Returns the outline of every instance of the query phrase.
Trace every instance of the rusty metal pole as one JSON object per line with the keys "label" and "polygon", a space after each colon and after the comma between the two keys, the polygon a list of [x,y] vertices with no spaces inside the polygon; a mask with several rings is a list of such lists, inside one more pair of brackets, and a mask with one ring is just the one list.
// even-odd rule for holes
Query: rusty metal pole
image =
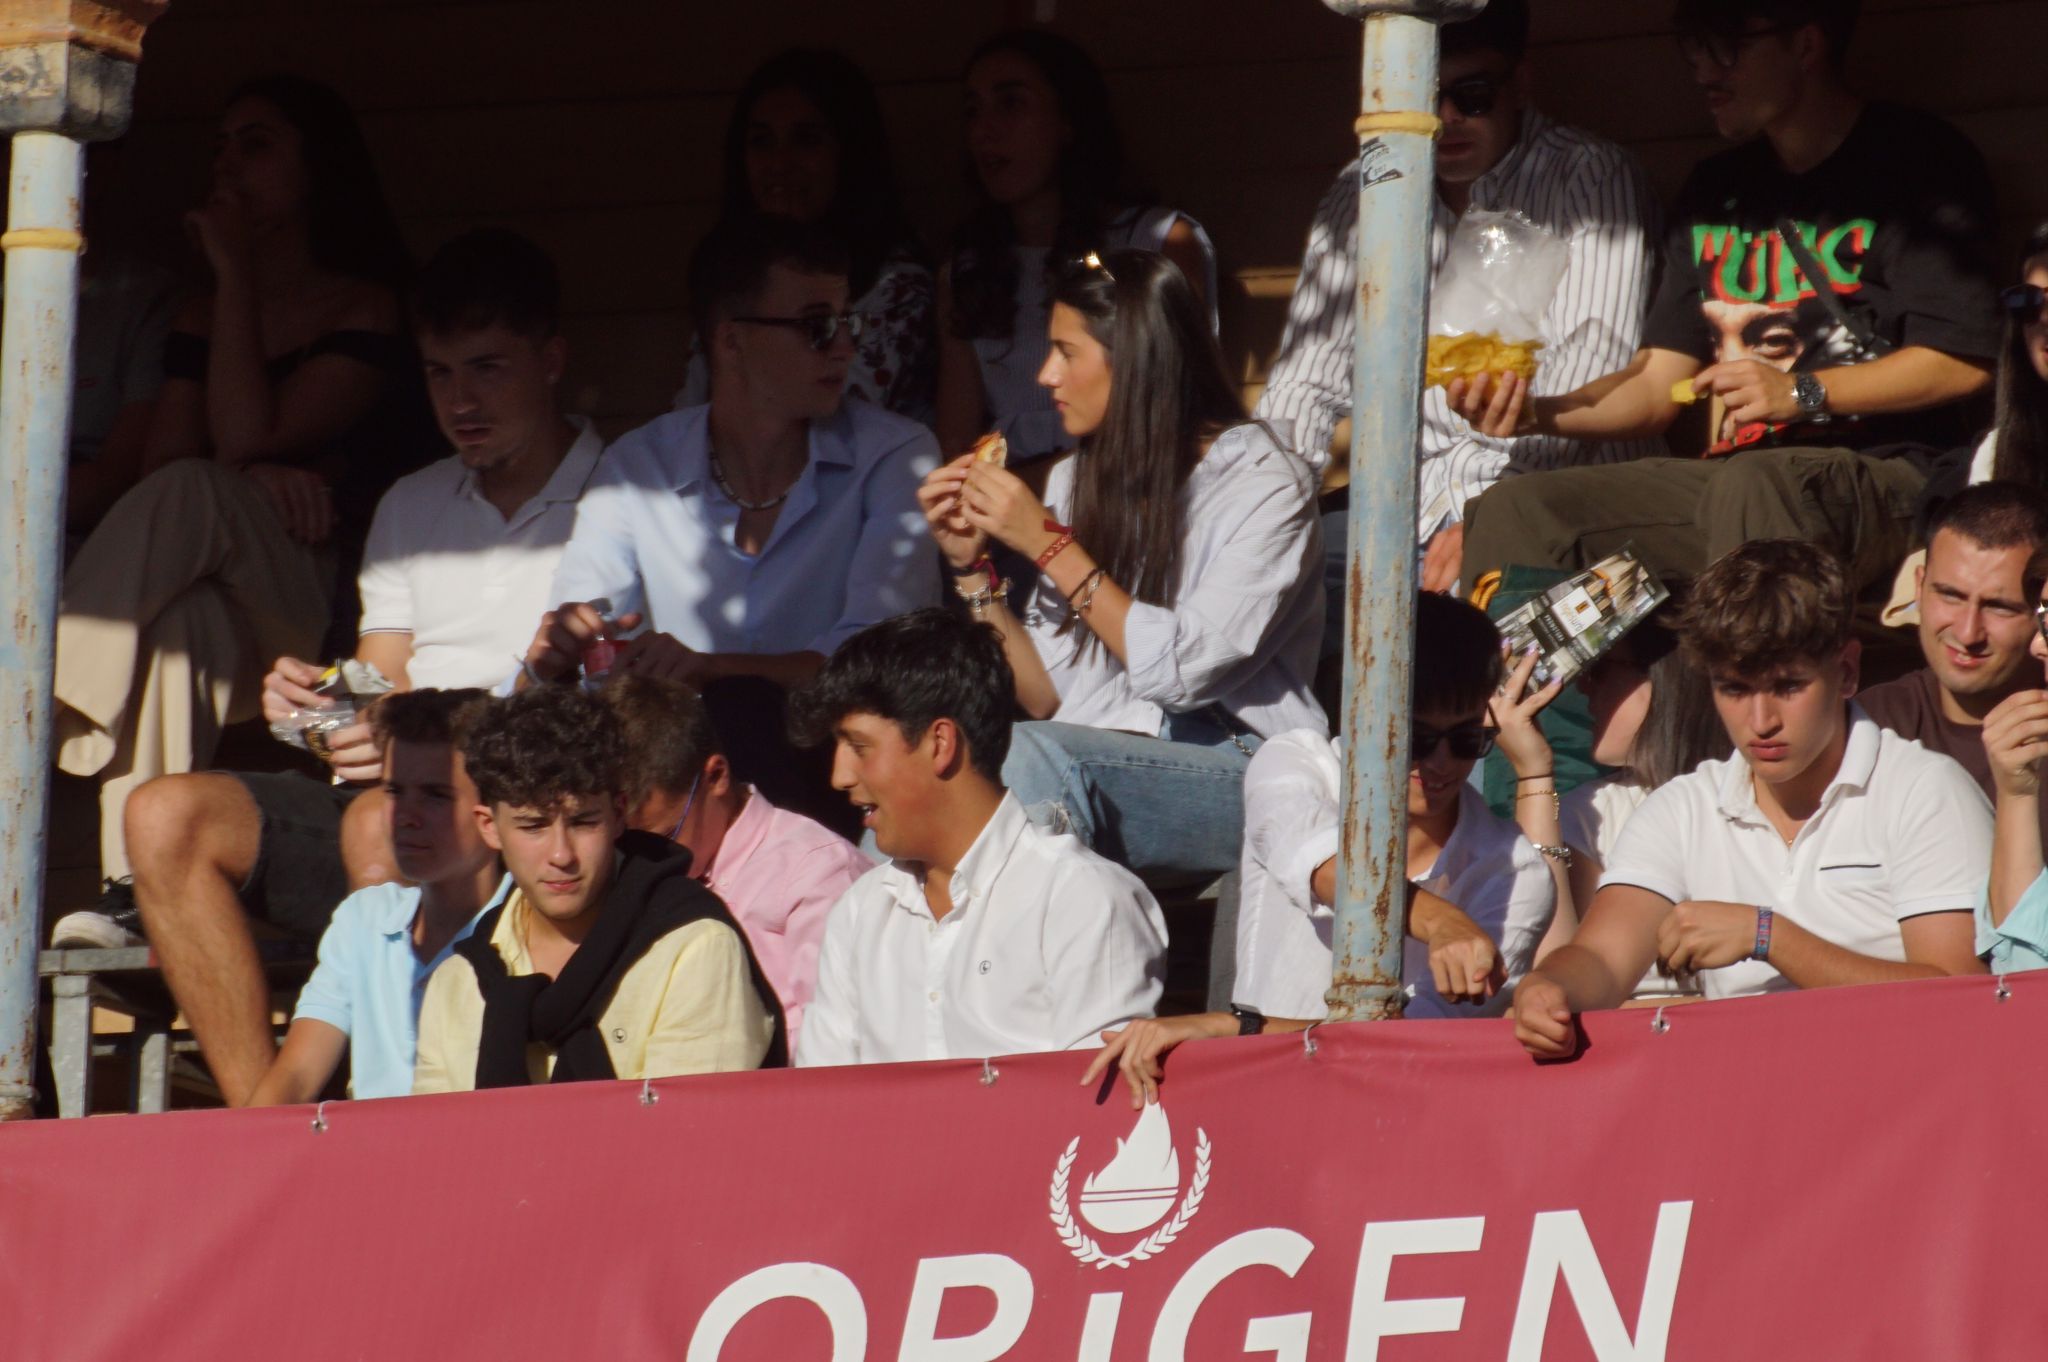
{"label": "rusty metal pole", "polygon": [[48,811],[54,634],[58,604],[72,393],[73,348],[82,224],[83,141],[115,136],[126,127],[142,33],[163,3],[92,3],[88,0],[0,0],[0,130],[13,134],[7,222],[0,244],[6,260],[4,310],[0,310],[0,567],[12,618],[0,645],[0,1121],[33,1115],[40,914]]}
{"label": "rusty metal pole", "polygon": [[1352,426],[1350,499],[1343,715],[1344,795],[1329,1020],[1398,1019],[1403,1003],[1401,968],[1406,909],[1406,818],[1411,656],[1417,570],[1417,455],[1430,276],[1437,96],[1437,26],[1479,12],[1485,0],[1324,0],[1333,10],[1364,21],[1359,135],[1356,331]]}

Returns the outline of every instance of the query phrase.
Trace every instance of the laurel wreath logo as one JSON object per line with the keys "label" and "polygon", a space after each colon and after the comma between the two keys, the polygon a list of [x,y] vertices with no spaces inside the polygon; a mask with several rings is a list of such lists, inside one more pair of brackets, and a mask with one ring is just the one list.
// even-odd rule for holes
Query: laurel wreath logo
{"label": "laurel wreath logo", "polygon": [[1082,1264],[1092,1263],[1100,1270],[1111,1267],[1126,1268],[1134,1262],[1143,1262],[1167,1248],[1185,1230],[1198,1211],[1210,1179],[1211,1163],[1211,1143],[1204,1129],[1197,1128],[1195,1167],[1189,1189],[1172,1218],[1125,1253],[1111,1255],[1080,1227],[1072,1213],[1069,1192],[1071,1170],[1077,1158],[1081,1138],[1075,1136],[1056,1165],[1050,1186],[1049,1205],[1051,1222],[1063,1243]]}

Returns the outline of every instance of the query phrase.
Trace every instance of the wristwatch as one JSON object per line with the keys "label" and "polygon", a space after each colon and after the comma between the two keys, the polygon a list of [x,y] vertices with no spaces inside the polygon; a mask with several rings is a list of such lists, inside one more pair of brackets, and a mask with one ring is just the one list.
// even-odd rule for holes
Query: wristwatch
{"label": "wristwatch", "polygon": [[1799,373],[1794,378],[1794,396],[1802,418],[1811,423],[1822,424],[1832,420],[1827,410],[1828,393],[1818,376],[1812,373]]}
{"label": "wristwatch", "polygon": [[1254,1010],[1233,1004],[1230,1009],[1231,1015],[1237,1019],[1240,1036],[1258,1035],[1262,1032],[1266,1019],[1262,1014]]}

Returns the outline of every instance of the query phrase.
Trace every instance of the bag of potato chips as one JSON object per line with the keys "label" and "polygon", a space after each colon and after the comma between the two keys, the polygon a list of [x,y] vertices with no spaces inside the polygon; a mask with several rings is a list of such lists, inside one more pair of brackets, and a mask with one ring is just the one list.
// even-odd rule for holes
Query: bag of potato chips
{"label": "bag of potato chips", "polygon": [[1569,262],[1569,243],[1518,213],[1474,211],[1465,214],[1453,235],[1433,285],[1425,384],[1441,386],[1453,379],[1488,372],[1513,372],[1532,382],[1536,372],[1542,318]]}

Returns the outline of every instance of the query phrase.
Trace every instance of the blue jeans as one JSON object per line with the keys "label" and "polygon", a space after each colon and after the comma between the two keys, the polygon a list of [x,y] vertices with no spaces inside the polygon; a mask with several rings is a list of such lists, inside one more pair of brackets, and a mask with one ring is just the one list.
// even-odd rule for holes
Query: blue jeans
{"label": "blue jeans", "polygon": [[1169,715],[1161,737],[1048,721],[1016,724],[1002,776],[1035,824],[1051,832],[1070,833],[1101,854],[1152,881],[1213,877],[1238,867],[1243,832],[1243,778],[1251,753],[1261,740],[1247,733],[1235,740],[1218,719],[1202,713]]}

